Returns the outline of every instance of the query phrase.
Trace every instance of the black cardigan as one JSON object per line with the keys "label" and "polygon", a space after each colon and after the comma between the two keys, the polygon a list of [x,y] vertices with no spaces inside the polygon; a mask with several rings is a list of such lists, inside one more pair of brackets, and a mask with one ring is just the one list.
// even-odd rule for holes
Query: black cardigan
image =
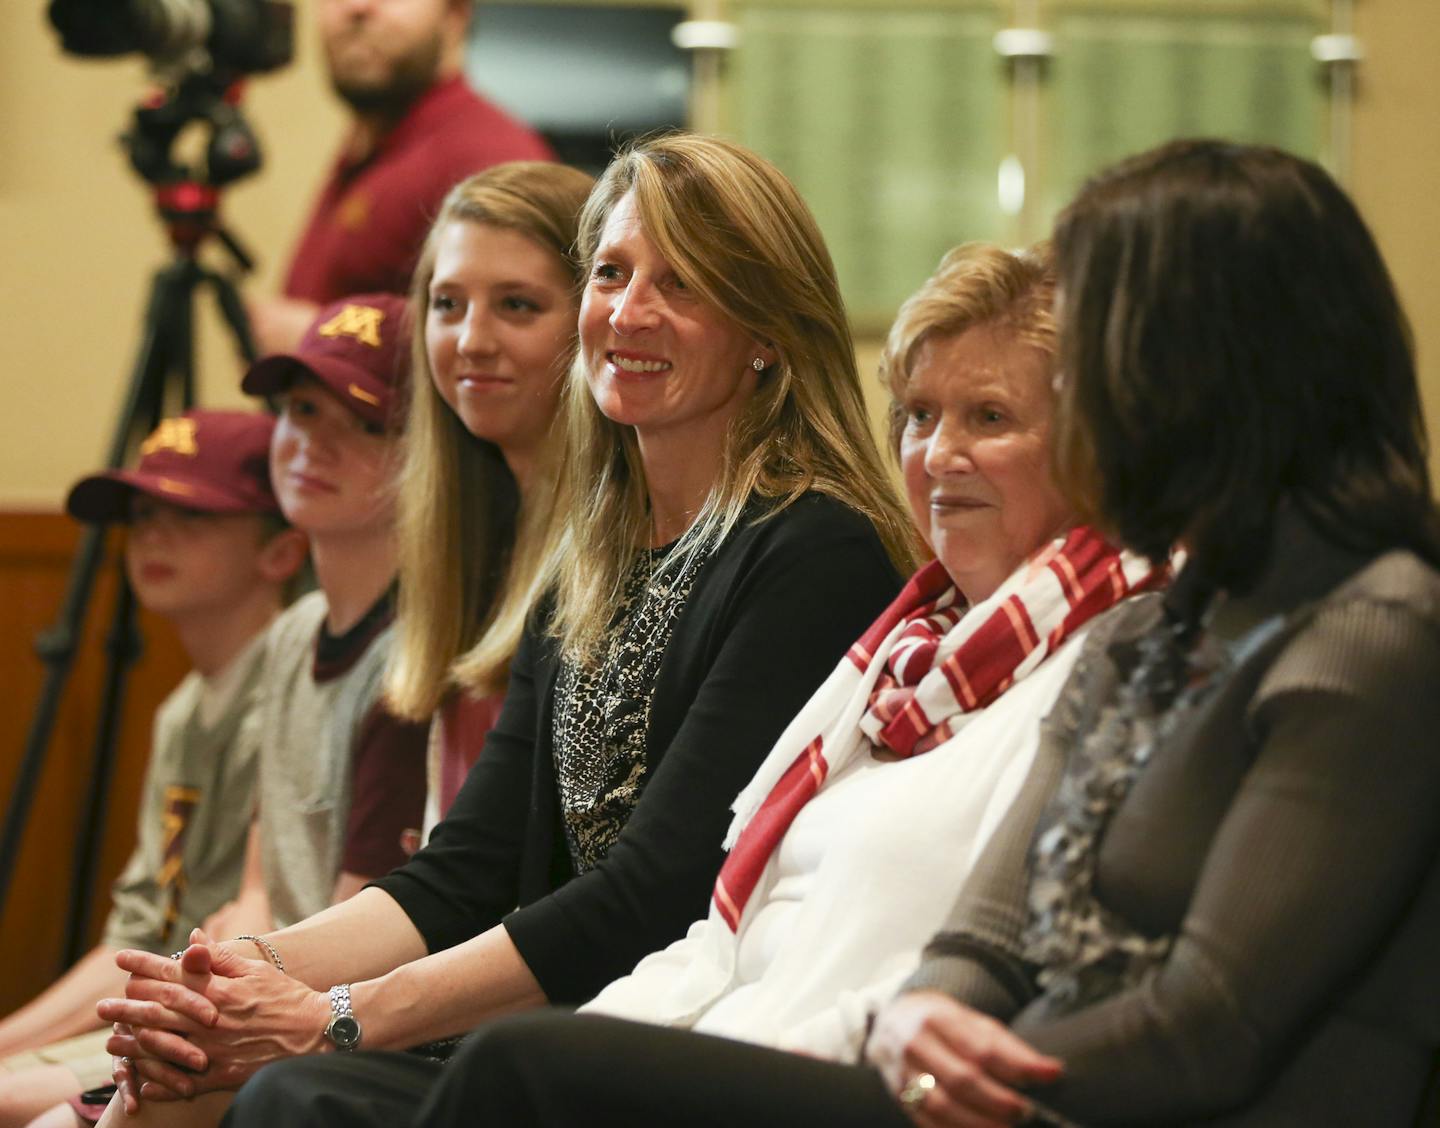
{"label": "black cardigan", "polygon": [[376,883],[400,904],[434,952],[463,942],[501,921],[550,1002],[580,1003],[703,916],[723,855],[721,845],[733,802],[787,724],[862,631],[897,593],[901,582],[869,520],[828,497],[811,493],[763,522],[739,524],[703,567],[673,632],[658,674],[650,717],[647,785],[626,828],[600,864],[577,879],[571,867],[560,814],[551,736],[551,709],[559,656],[554,641],[528,629],[515,656],[505,706],[453,806],[424,849],[405,866]]}

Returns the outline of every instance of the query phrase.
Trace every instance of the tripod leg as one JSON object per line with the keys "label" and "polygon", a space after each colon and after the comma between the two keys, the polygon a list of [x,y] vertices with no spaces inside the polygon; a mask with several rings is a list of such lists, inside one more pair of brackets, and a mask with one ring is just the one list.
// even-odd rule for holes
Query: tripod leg
{"label": "tripod leg", "polygon": [[[86,529],[74,560],[58,621],[38,638],[35,650],[46,666],[46,677],[31,721],[21,762],[10,795],[0,847],[0,908],[6,906],[19,853],[61,699],[72,665],[95,583],[104,544],[104,529],[92,525]],[[153,278],[140,349],[132,372],[126,398],[112,438],[107,464],[112,469],[122,466],[140,422],[153,419],[163,398],[163,382],[168,363],[166,323],[173,315],[176,288],[184,286],[188,271],[185,262],[174,263],[157,272]]]}
{"label": "tripod leg", "polygon": [[[193,310],[194,293],[206,274],[192,258],[183,262],[180,274],[169,294],[170,307],[164,327],[162,372],[152,407],[151,424],[152,429],[167,413],[167,407],[189,410],[196,403],[195,382],[195,344]],[[174,384],[179,386],[179,403],[167,406],[166,393]]]}
{"label": "tripod leg", "polygon": [[[106,645],[106,671],[99,716],[93,740],[91,762],[84,803],[84,816],[75,840],[73,874],[65,944],[66,964],[73,963],[87,948],[93,890],[99,863],[129,672],[141,649],[142,641],[137,630],[135,602],[122,565],[117,578],[117,595]],[[201,273],[192,260],[180,260],[159,296],[158,333],[144,395],[136,406],[149,432],[158,425],[166,410],[166,392],[173,381],[178,381],[184,407],[193,404],[193,293]]]}
{"label": "tripod leg", "polygon": [[104,546],[104,528],[89,525],[84,532],[74,561],[59,620],[36,640],[36,652],[47,667],[47,674],[33,714],[21,762],[11,789],[0,845],[0,907],[5,905],[31,807],[41,774],[58,707],[73,660],[78,635],[86,614]]}
{"label": "tripod leg", "polygon": [[257,359],[257,351],[251,330],[248,314],[233,282],[227,276],[208,270],[204,278],[213,288],[220,311],[233,336],[242,360],[248,365]]}
{"label": "tripod leg", "polygon": [[106,641],[107,667],[98,725],[93,740],[91,762],[81,826],[85,831],[77,835],[73,858],[73,875],[65,943],[65,964],[72,965],[87,949],[93,891],[106,818],[106,807],[114,775],[116,743],[129,671],[142,651],[142,641],[137,628],[134,594],[122,574],[118,582],[112,627]]}

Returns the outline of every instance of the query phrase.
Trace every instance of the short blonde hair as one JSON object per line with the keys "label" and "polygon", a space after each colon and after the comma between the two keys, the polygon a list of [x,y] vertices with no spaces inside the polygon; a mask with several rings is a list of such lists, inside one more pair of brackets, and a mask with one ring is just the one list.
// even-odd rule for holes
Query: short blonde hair
{"label": "short blonde hair", "polygon": [[[528,611],[536,596],[549,525],[554,520],[553,450],[560,428],[552,427],[538,473],[522,510],[517,485],[496,445],[472,436],[435,389],[425,344],[425,317],[441,231],[456,220],[490,225],[518,232],[556,255],[575,284],[570,297],[578,302],[580,270],[574,251],[578,217],[594,178],[564,164],[514,162],[491,168],[456,185],[446,197],[422,249],[411,287],[413,373],[399,488],[399,610],[396,641],[387,678],[388,701],[398,715],[416,719],[428,718],[448,690],[459,688],[481,695],[503,691]],[[570,359],[568,352],[556,374],[560,379]]]}
{"label": "short blonde hair", "polygon": [[[918,556],[916,535],[892,488],[869,427],[844,308],[830,256],[814,218],[794,187],[774,166],[739,144],[678,132],[642,141],[620,152],[598,181],[581,218],[578,250],[589,267],[610,213],[623,197],[632,194],[646,235],[690,289],[747,335],[766,343],[776,356],[730,429],[723,464],[706,506],[660,567],[673,567],[698,547],[728,536],[752,495],[776,501],[772,513],[811,489],[833,496],[868,517],[898,568],[907,572]],[[552,627],[567,653],[583,657],[600,641],[611,623],[625,574],[649,533],[646,485],[634,431],[607,420],[593,402],[579,357],[568,378],[566,463],[562,481],[565,528],[551,560],[557,598]]]}
{"label": "short blonde hair", "polygon": [[981,324],[1002,327],[1053,358],[1057,350],[1056,324],[1053,311],[1056,277],[1049,245],[1042,243],[1026,251],[1012,252],[994,245],[979,242],[960,245],[947,252],[930,278],[902,305],[887,336],[880,363],[880,377],[890,392],[889,435],[892,453],[897,452],[906,417],[901,402],[920,348],[931,338],[956,335]]}

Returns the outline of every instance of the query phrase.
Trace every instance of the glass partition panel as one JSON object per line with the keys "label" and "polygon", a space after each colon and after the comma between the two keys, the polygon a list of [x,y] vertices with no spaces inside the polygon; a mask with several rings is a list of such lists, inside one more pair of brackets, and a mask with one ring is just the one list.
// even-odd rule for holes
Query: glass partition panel
{"label": "glass partition panel", "polygon": [[1298,10],[1293,13],[1181,10],[1173,3],[1147,10],[1136,5],[1069,5],[1053,14],[1055,50],[1049,91],[1047,209],[1053,216],[1087,176],[1115,160],[1175,137],[1205,135],[1276,145],[1312,158],[1320,156],[1326,94],[1310,52],[1311,39],[1325,30],[1319,17]]}
{"label": "glass partition panel", "polygon": [[864,331],[884,330],[899,303],[932,271],[943,251],[958,242],[999,237],[1005,224],[997,203],[997,169],[1004,154],[1005,88],[1002,65],[991,44],[1002,22],[996,6],[887,3],[868,6],[747,2],[734,5],[741,40],[728,65],[729,123],[735,137],[775,161],[794,181],[814,211],[829,243],[853,320]]}

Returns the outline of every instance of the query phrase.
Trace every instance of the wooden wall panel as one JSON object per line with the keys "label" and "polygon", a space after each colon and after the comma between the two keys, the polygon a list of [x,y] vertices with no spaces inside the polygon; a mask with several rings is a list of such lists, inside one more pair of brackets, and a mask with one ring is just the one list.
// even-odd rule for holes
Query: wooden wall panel
{"label": "wooden wall panel", "polygon": [[[7,1013],[45,987],[61,970],[66,915],[73,875],[72,857],[102,691],[105,661],[103,646],[109,628],[119,553],[118,536],[111,539],[73,670],[62,700],[7,903],[0,910],[0,1014]],[[7,806],[45,671],[33,648],[36,635],[54,621],[60,607],[80,529],[70,518],[54,513],[0,512],[0,792]],[[155,708],[189,666],[174,634],[163,620],[143,613],[139,623],[145,647],[129,678],[113,786],[110,790],[99,879],[91,893],[92,923],[88,943],[94,943],[108,907],[108,888],[133,846],[135,810],[148,749],[150,720]]]}

